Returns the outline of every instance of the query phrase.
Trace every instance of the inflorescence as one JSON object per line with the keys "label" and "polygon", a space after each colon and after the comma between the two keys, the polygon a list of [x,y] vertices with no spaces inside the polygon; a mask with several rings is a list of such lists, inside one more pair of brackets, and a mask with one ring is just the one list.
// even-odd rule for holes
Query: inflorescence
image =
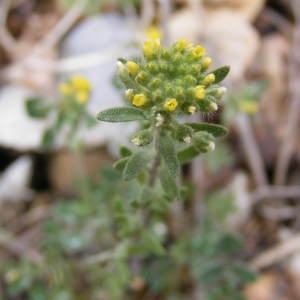
{"label": "inflorescence", "polygon": [[125,95],[132,105],[146,110],[154,108],[156,112],[173,113],[182,113],[193,114],[198,111],[205,112],[215,112],[218,108],[218,102],[222,96],[226,92],[226,88],[222,87],[215,83],[215,74],[207,71],[212,62],[212,58],[205,56],[206,52],[204,47],[200,45],[195,46],[186,40],[179,40],[169,48],[162,47],[159,39],[144,42],[143,47],[144,58],[140,61],[128,61],[122,60],[118,62],[119,74],[121,79],[128,88],[125,93]]}

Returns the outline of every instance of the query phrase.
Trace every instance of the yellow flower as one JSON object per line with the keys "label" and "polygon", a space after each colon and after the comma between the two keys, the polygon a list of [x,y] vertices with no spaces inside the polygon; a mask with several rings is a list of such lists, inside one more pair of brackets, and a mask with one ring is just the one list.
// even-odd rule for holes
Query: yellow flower
{"label": "yellow flower", "polygon": [[175,47],[175,48],[179,50],[183,50],[189,48],[193,46],[193,43],[189,43],[188,41],[184,39],[181,39],[177,41]]}
{"label": "yellow flower", "polygon": [[162,33],[159,29],[159,28],[155,26],[152,26],[148,27],[145,31],[145,37],[146,35],[147,39],[152,40],[162,39],[163,34]]}
{"label": "yellow flower", "polygon": [[216,103],[212,102],[211,102],[209,106],[209,110],[212,112],[214,112],[218,110],[218,105]]}
{"label": "yellow flower", "polygon": [[161,45],[160,44],[160,40],[158,39],[154,40],[144,42],[143,47],[143,51],[145,56],[147,57],[151,57],[153,55],[155,51],[160,49]]}
{"label": "yellow flower", "polygon": [[194,91],[194,95],[196,99],[204,99],[206,95],[205,87],[203,85],[199,85],[195,87]]}
{"label": "yellow flower", "polygon": [[146,96],[143,94],[137,94],[133,97],[132,104],[138,107],[144,106],[146,104],[147,100]]}
{"label": "yellow flower", "polygon": [[199,45],[195,47],[192,51],[193,56],[199,58],[205,55],[206,51],[206,50],[203,46]]}
{"label": "yellow flower", "polygon": [[171,99],[165,102],[164,104],[164,108],[169,111],[174,111],[178,105],[178,103],[176,99],[175,98],[171,98]]}
{"label": "yellow flower", "polygon": [[132,101],[134,96],[134,93],[132,89],[127,89],[125,92],[125,96],[128,100]]}
{"label": "yellow flower", "polygon": [[190,114],[194,114],[196,111],[197,110],[195,106],[188,106],[188,108],[187,109]]}
{"label": "yellow flower", "polygon": [[258,103],[254,101],[241,101],[239,102],[238,103],[238,109],[242,112],[244,112],[248,114],[253,114],[257,112],[259,108]]}
{"label": "yellow flower", "polygon": [[70,95],[72,92],[72,86],[71,88],[70,84],[66,83],[61,83],[59,86],[59,92],[63,95]]}
{"label": "yellow flower", "polygon": [[83,90],[90,91],[91,87],[91,85],[89,81],[84,77],[79,75],[76,75],[71,78],[70,82],[74,88],[74,89],[79,90]]}
{"label": "yellow flower", "polygon": [[202,67],[207,68],[211,65],[212,61],[213,60],[209,57],[205,57],[202,61]]}
{"label": "yellow flower", "polygon": [[135,75],[138,71],[139,69],[139,65],[132,61],[128,61],[127,63],[126,61],[126,64],[128,71],[131,75]]}
{"label": "yellow flower", "polygon": [[86,91],[78,91],[76,94],[76,99],[78,103],[83,104],[87,103],[89,99],[89,93]]}
{"label": "yellow flower", "polygon": [[212,72],[211,74],[209,74],[203,79],[203,83],[207,85],[213,83],[215,80],[215,76]]}

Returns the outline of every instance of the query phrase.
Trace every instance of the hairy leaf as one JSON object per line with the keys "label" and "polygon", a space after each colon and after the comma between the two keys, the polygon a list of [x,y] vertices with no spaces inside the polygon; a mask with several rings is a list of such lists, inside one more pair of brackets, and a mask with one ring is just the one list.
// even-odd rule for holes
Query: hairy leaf
{"label": "hairy leaf", "polygon": [[221,67],[217,69],[212,72],[215,76],[215,79],[214,83],[218,83],[222,81],[228,74],[230,70],[230,67],[228,66],[224,66],[222,67]]}
{"label": "hairy leaf", "polygon": [[167,196],[171,198],[171,200],[175,200],[179,198],[179,194],[178,190],[177,185],[174,179],[169,173],[165,166],[162,166],[160,170],[159,176],[161,184],[161,185]]}
{"label": "hairy leaf", "polygon": [[124,157],[126,158],[122,158],[114,163],[113,166],[114,169],[121,171],[123,171],[129,159],[128,157]]}
{"label": "hairy leaf", "polygon": [[220,137],[225,136],[228,132],[227,128],[223,127],[224,126],[208,123],[187,123],[185,124],[193,128],[196,132],[199,131],[205,131],[211,134],[215,137]]}
{"label": "hairy leaf", "polygon": [[140,174],[146,170],[147,165],[150,161],[152,159],[152,155],[150,155],[149,151],[148,153],[142,150],[141,150],[132,154],[128,161],[128,162],[125,167],[123,173],[123,178],[126,182],[135,178]]}
{"label": "hairy leaf", "polygon": [[182,164],[186,163],[190,161],[199,155],[201,153],[193,146],[189,146],[179,151],[177,155],[180,162]]}
{"label": "hairy leaf", "polygon": [[145,120],[145,117],[142,111],[139,109],[131,107],[115,107],[117,108],[113,108],[105,110],[97,114],[97,119],[101,121],[112,122],[126,122],[140,120]]}
{"label": "hairy leaf", "polygon": [[179,175],[180,171],[180,165],[176,152],[174,142],[169,136],[159,136],[158,141],[158,149],[160,154],[164,161],[168,171],[169,172],[171,176],[175,177]]}

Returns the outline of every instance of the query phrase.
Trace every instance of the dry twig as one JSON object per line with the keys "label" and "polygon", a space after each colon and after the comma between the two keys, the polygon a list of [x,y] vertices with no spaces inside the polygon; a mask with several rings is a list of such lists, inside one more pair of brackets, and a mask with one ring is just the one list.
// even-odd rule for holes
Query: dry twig
{"label": "dry twig", "polygon": [[282,141],[281,148],[279,154],[275,172],[275,183],[280,185],[285,183],[288,169],[289,165],[293,152],[294,146],[295,146],[296,136],[298,129],[300,110],[300,87],[299,83],[300,79],[300,63],[299,59],[300,47],[300,2],[296,0],[291,2],[296,21],[295,28],[293,34],[293,43],[290,58],[288,72],[289,70],[289,84],[290,104],[287,116],[287,126],[285,134]]}
{"label": "dry twig", "polygon": [[267,250],[260,254],[251,261],[250,260],[249,266],[254,269],[257,270],[268,267],[275,264],[280,262],[288,257],[292,255],[300,250],[300,235],[295,235],[287,240],[278,244],[270,249]]}
{"label": "dry twig", "polygon": [[253,175],[256,183],[258,187],[262,187],[267,185],[267,179],[266,177],[264,163],[261,156],[256,142],[254,137],[249,119],[245,114],[239,113],[235,121],[235,126],[237,130],[245,152],[247,160]]}

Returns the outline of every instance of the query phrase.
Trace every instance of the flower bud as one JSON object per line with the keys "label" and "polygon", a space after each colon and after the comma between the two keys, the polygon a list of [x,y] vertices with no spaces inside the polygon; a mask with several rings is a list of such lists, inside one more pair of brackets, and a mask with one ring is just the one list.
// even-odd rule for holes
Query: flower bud
{"label": "flower bud", "polygon": [[194,76],[190,75],[188,75],[184,77],[184,83],[188,86],[192,86],[197,84],[197,80]]}
{"label": "flower bud", "polygon": [[205,98],[206,94],[205,87],[203,85],[199,85],[195,87],[193,93],[195,98],[200,100]]}
{"label": "flower bud", "polygon": [[193,133],[193,131],[191,127],[184,125],[179,125],[175,127],[175,138],[180,141],[185,143],[190,144],[192,140],[191,137]]}
{"label": "flower bud", "polygon": [[158,113],[155,118],[156,121],[155,126],[158,127],[159,127],[164,123],[165,119],[162,115],[163,114]]}
{"label": "flower bud", "polygon": [[120,73],[124,71],[125,69],[125,68],[124,64],[120,61],[119,60],[116,64],[116,66],[118,70]]}
{"label": "flower bud", "polygon": [[187,110],[190,114],[194,114],[197,110],[197,108],[195,106],[191,105],[192,106],[188,106]]}
{"label": "flower bud", "polygon": [[163,91],[160,89],[156,89],[152,94],[153,100],[157,102],[163,100]]}
{"label": "flower bud", "polygon": [[212,72],[211,74],[209,74],[203,79],[203,83],[206,85],[208,85],[214,82],[215,80],[215,76]]}
{"label": "flower bud", "polygon": [[203,46],[199,45],[195,47],[192,51],[192,53],[195,58],[199,58],[205,55],[206,51],[206,50]]}
{"label": "flower bud", "polygon": [[131,142],[137,146],[145,146],[151,143],[153,139],[153,137],[150,131],[146,129],[144,130],[138,131],[138,132],[134,134],[131,140]]}
{"label": "flower bud", "polygon": [[125,91],[125,95],[126,99],[129,99],[127,100],[132,101],[134,96],[134,94],[133,89],[128,89]]}
{"label": "flower bud", "polygon": [[205,57],[202,61],[201,64],[202,68],[206,69],[211,65],[212,61],[213,60],[209,57]]}
{"label": "flower bud", "polygon": [[153,89],[160,87],[161,83],[162,85],[162,81],[159,77],[155,77],[150,81],[149,86],[152,90]]}
{"label": "flower bud", "polygon": [[227,88],[225,87],[219,87],[217,90],[217,95],[218,97],[222,97],[227,91]]}
{"label": "flower bud", "polygon": [[215,102],[211,102],[209,105],[208,109],[210,110],[208,111],[214,112],[218,110],[218,106]]}
{"label": "flower bud", "polygon": [[210,133],[203,131],[201,131],[194,134],[192,140],[193,144],[200,152],[205,153],[211,151],[213,151],[215,147],[214,141],[214,137]]}
{"label": "flower bud", "polygon": [[132,61],[128,61],[127,63],[126,61],[126,64],[128,71],[130,75],[134,75],[138,72],[139,68],[139,65],[136,63]]}
{"label": "flower bud", "polygon": [[138,73],[136,77],[137,82],[142,83],[146,83],[149,77],[149,75],[144,71],[142,71]]}

